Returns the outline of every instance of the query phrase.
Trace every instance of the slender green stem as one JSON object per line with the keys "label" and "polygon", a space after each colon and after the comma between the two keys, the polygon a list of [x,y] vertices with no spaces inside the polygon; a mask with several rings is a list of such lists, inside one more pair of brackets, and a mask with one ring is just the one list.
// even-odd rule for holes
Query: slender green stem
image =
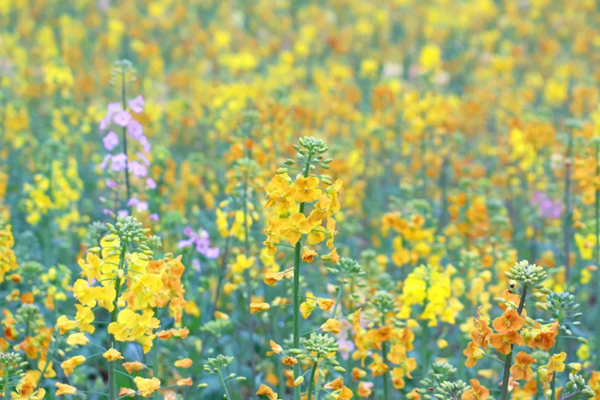
{"label": "slender green stem", "polygon": [[[555,399],[559,396],[557,396],[556,387],[556,371],[554,371],[553,374],[552,378],[551,385],[552,394]],[[556,339],[556,341],[555,345],[552,350],[552,355],[556,354],[556,353],[558,346],[560,335],[558,335]]]}
{"label": "slender green stem", "polygon": [[[511,343],[511,350],[506,356],[504,365],[501,400],[507,400],[508,392],[509,392],[508,388],[509,384],[510,370],[512,362],[512,356],[513,346]],[[520,317],[525,304],[525,300],[527,293],[527,287],[528,286],[524,285],[517,311]]]}
{"label": "slender green stem", "polygon": [[[126,157],[125,160],[125,173],[126,191],[127,195],[126,204],[128,203],[131,198],[131,190],[129,176],[129,166],[128,153],[126,127],[123,127],[122,133],[123,147],[124,153]],[[126,109],[126,88],[125,71],[123,68],[122,73],[122,105],[124,112]]]}
{"label": "slender green stem", "polygon": [[344,286],[344,279],[346,279],[342,276],[341,282],[336,300],[332,314],[332,318],[335,319],[336,317],[336,313],[342,299],[343,292]]}
{"label": "slender green stem", "polygon": [[[117,271],[117,275],[115,279],[115,298],[113,302],[113,309],[111,313],[111,323],[117,321],[118,313],[119,308],[118,303],[121,281],[118,276],[118,272],[122,270],[124,263],[127,245],[123,242],[121,249],[120,259],[119,263],[119,267]],[[116,376],[116,371],[115,373],[116,366],[116,362],[109,362],[109,400],[116,400],[118,395],[117,391]],[[116,341],[115,336],[111,334],[110,337],[110,348],[116,348]]]}
{"label": "slender green stem", "polygon": [[[159,340],[157,336],[152,348],[153,363],[152,367],[153,377],[158,377],[159,373]],[[153,397],[155,400],[159,400],[160,396],[158,390],[154,392]],[[158,319],[158,307],[154,307],[154,317]]]}
{"label": "slender green stem", "polygon": [[[384,400],[388,400],[389,396],[389,384],[388,380],[389,380],[388,372],[386,371],[383,375],[383,380],[384,388],[383,386],[384,394]],[[387,366],[388,346],[387,348],[388,344],[387,341],[383,341],[385,342],[382,342],[382,353],[383,361]],[[385,320],[385,315],[382,316],[381,326],[383,327],[386,325]]]}
{"label": "slender green stem", "polygon": [[309,383],[307,400],[312,400],[312,396],[314,388],[314,380],[316,373],[318,369],[319,359],[317,359],[317,360],[313,366],[313,367],[310,378]]}
{"label": "slender green stem", "polygon": [[[294,306],[293,323],[293,345],[297,350],[300,346],[300,326],[299,328],[300,316],[300,267],[302,244],[300,239],[295,245],[294,264],[293,287],[293,302]],[[309,152],[304,170],[303,177],[308,177],[310,169],[312,154]],[[300,386],[294,386],[294,400],[301,400],[301,390]],[[294,379],[297,379],[300,375],[300,367],[298,363],[294,365]],[[305,204],[303,201],[299,207],[299,213],[304,214]]]}
{"label": "slender green stem", "polygon": [[566,284],[569,285],[570,273],[570,250],[571,240],[570,236],[572,219],[571,212],[571,169],[573,141],[573,131],[570,129],[569,136],[566,157],[565,189],[564,197],[565,213],[563,230],[564,242],[564,246],[565,280]]}
{"label": "slender green stem", "polygon": [[[595,194],[595,254],[594,265],[599,262],[600,258],[600,188],[597,187]],[[600,143],[597,142],[595,146],[596,154],[596,179],[600,179]],[[600,369],[600,324],[597,324],[597,334],[596,347],[597,361],[598,365],[597,369]],[[598,274],[598,288],[597,293],[600,294],[600,274]]]}
{"label": "slender green stem", "polygon": [[228,388],[221,372],[219,368],[218,370],[218,374],[222,385],[225,392],[225,396],[227,400],[231,400],[231,397]]}

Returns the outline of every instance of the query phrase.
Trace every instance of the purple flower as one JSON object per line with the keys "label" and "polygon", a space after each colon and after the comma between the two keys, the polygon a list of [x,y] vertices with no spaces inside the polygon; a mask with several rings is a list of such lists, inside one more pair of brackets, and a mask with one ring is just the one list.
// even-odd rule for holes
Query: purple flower
{"label": "purple flower", "polygon": [[99,129],[102,131],[103,131],[107,128],[110,123],[110,119],[105,119],[107,118],[103,119],[102,119],[99,125]]}
{"label": "purple flower", "polygon": [[194,232],[190,226],[184,229],[184,234],[189,238],[178,243],[178,248],[183,248],[191,246],[195,246],[196,250],[197,251],[205,256],[206,258],[213,259],[218,257],[220,252],[219,248],[210,248],[210,241],[208,233],[202,229],[198,232]]}
{"label": "purple flower", "polygon": [[108,126],[110,124],[111,120],[115,114],[121,110],[121,104],[117,102],[114,102],[107,105],[107,112],[104,119],[102,120],[101,121],[99,127],[101,131],[105,130]]}
{"label": "purple flower", "polygon": [[558,219],[561,217],[563,206],[560,201],[554,201],[548,197],[546,193],[540,191],[536,191],[532,196],[531,203],[533,206],[537,206],[538,212],[541,218],[550,219]]}
{"label": "purple flower", "polygon": [[196,259],[193,259],[192,262],[192,266],[197,272],[201,272],[201,266],[200,262]]}
{"label": "purple flower", "polygon": [[119,218],[120,217],[127,217],[129,214],[128,210],[119,210],[117,214]]}
{"label": "purple flower", "polygon": [[343,360],[348,360],[351,353],[355,348],[354,344],[351,340],[345,339],[338,339],[338,351],[341,356]]}
{"label": "purple flower", "polygon": [[148,210],[148,206],[147,202],[141,201],[140,200],[136,206],[136,210],[139,212],[143,212]]}
{"label": "purple flower", "polygon": [[118,185],[117,184],[117,183],[111,180],[106,180],[106,186],[110,189],[116,189]]}
{"label": "purple flower", "polygon": [[131,161],[133,162],[129,163],[129,167],[133,175],[137,177],[145,177],[147,174],[147,170],[145,166],[136,161]]}
{"label": "purple flower", "polygon": [[145,136],[141,136],[139,139],[140,144],[143,146],[144,150],[145,153],[149,153],[151,149],[151,146],[148,140]]}
{"label": "purple flower", "polygon": [[100,167],[103,171],[106,168],[109,162],[112,158],[112,155],[108,154],[107,154],[100,165]]}
{"label": "purple flower", "polygon": [[127,205],[131,207],[131,206],[135,206],[136,205],[140,202],[139,199],[132,197],[127,203]]}
{"label": "purple flower", "polygon": [[156,189],[157,185],[155,181],[151,178],[147,178],[146,181],[147,187],[150,189]]}
{"label": "purple flower", "polygon": [[119,137],[112,131],[110,131],[103,139],[103,143],[106,150],[111,151],[116,147],[118,146],[119,142]]}
{"label": "purple flower", "polygon": [[144,98],[140,95],[139,95],[134,99],[129,101],[128,104],[130,109],[134,112],[138,114],[142,112],[144,108],[145,104]]}
{"label": "purple flower", "polygon": [[129,123],[127,127],[127,132],[132,139],[134,139],[139,140],[143,135],[143,129],[141,124],[137,121],[132,119]]}
{"label": "purple flower", "polygon": [[216,247],[218,248],[211,248],[207,249],[205,256],[210,259],[214,259],[219,257],[220,252],[220,248]]}
{"label": "purple flower", "polygon": [[132,118],[131,114],[123,110],[120,110],[114,115],[113,120],[116,124],[120,126],[125,127],[128,125]]}
{"label": "purple flower", "polygon": [[154,213],[149,215],[149,219],[153,221],[158,221],[159,219],[158,215]]}
{"label": "purple flower", "polygon": [[140,158],[144,165],[149,166],[151,164],[149,160],[144,153],[138,152],[135,154]]}
{"label": "purple flower", "polygon": [[122,153],[112,156],[112,158],[111,167],[112,171],[117,172],[124,170],[126,166],[127,162],[127,158],[126,154]]}
{"label": "purple flower", "polygon": [[116,113],[122,109],[121,103],[117,102],[112,102],[114,103],[109,103],[107,107],[107,113],[106,117],[109,119]]}

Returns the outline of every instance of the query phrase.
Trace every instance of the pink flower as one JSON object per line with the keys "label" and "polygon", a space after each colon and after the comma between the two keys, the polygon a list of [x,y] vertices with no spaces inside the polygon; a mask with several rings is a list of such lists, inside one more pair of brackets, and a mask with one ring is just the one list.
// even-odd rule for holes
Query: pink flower
{"label": "pink flower", "polygon": [[123,110],[122,110],[120,111],[119,111],[114,115],[113,120],[117,125],[124,127],[128,125],[132,118],[132,116],[127,112]]}
{"label": "pink flower", "polygon": [[143,135],[143,129],[141,124],[137,121],[132,119],[129,123],[127,127],[127,131],[130,137],[133,139],[139,140]]}
{"label": "pink flower", "polygon": [[147,178],[146,181],[146,183],[149,189],[156,189],[157,185],[155,181],[151,178]]}
{"label": "pink flower", "polygon": [[147,170],[145,166],[136,161],[132,161],[129,165],[129,167],[133,175],[137,177],[145,177],[147,174]]}
{"label": "pink flower", "polygon": [[116,147],[117,147],[119,143],[119,139],[117,135],[112,131],[110,131],[103,139],[103,143],[106,150],[111,151]]}
{"label": "pink flower", "polygon": [[128,104],[130,109],[134,112],[138,114],[142,112],[144,108],[145,104],[144,98],[140,95],[139,95],[134,99],[129,101]]}

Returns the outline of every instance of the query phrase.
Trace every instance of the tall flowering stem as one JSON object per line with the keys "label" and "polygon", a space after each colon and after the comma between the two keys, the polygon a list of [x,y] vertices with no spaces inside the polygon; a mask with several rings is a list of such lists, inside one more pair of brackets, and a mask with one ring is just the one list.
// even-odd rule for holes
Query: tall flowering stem
{"label": "tall flowering stem", "polygon": [[568,285],[570,277],[570,255],[571,233],[572,216],[571,203],[571,178],[572,160],[573,138],[573,130],[570,128],[566,153],[565,165],[566,169],[565,174],[565,192],[564,197],[565,211],[565,215],[563,228],[564,246],[565,278]]}
{"label": "tall flowering stem", "polygon": [[[600,187],[596,181],[595,200],[595,241],[594,239],[595,247],[594,259],[596,263],[600,259]],[[596,167],[595,171],[596,179],[600,179],[600,137],[595,137],[592,141],[595,148],[595,155]],[[597,324],[596,352],[600,355],[600,324]],[[596,292],[600,294],[600,274],[598,274],[597,283],[598,287]],[[600,356],[597,357],[598,363],[598,367],[600,370]]]}
{"label": "tall flowering stem", "polygon": [[[303,236],[307,235],[308,239],[306,244],[314,246],[324,241],[331,252],[320,259],[332,261],[335,265],[340,259],[334,246],[334,238],[337,234],[335,221],[332,217],[340,208],[338,193],[342,185],[341,181],[332,182],[330,177],[325,175],[317,176],[310,172],[317,168],[328,169],[332,159],[323,159],[323,154],[329,149],[322,140],[311,137],[303,137],[294,148],[297,152],[298,160],[287,159],[283,167],[278,170],[277,174],[265,188],[268,200],[264,208],[273,208],[269,225],[264,231],[268,238],[262,243],[267,246],[269,253],[274,256],[281,238],[289,242],[294,247],[294,267],[282,272],[270,273],[265,279],[265,283],[272,285],[285,277],[289,278],[293,271],[293,345],[296,350],[300,347],[300,317],[301,311],[300,290],[301,261],[312,262],[318,253],[303,243]],[[294,366],[294,380],[299,379],[301,375],[300,367],[297,362]],[[300,385],[294,387],[294,398],[298,400],[302,397]],[[291,168],[299,171],[294,182],[287,174]],[[306,207],[307,203],[313,206],[309,214]],[[321,187],[320,182],[330,185],[326,188]]]}
{"label": "tall flowering stem", "polygon": [[[128,147],[127,146],[127,130],[126,126],[123,126],[122,131],[123,149],[125,156],[125,181],[126,185],[127,203],[131,198],[131,189],[129,175]],[[125,68],[121,68],[122,100],[122,106],[125,111],[127,107],[126,98],[126,72]]]}
{"label": "tall flowering stem", "polygon": [[[546,279],[547,275],[543,268],[534,264],[530,264],[526,261],[521,261],[513,266],[510,271],[506,272],[506,276],[511,280],[511,287],[514,288],[519,284],[522,288],[519,301],[516,311],[520,319],[524,309],[528,293],[537,294],[536,292],[543,294],[549,294],[549,290],[543,287],[543,281]],[[510,350],[506,356],[504,363],[501,400],[507,400],[509,389],[509,380],[511,373],[512,354],[515,343],[510,343]]]}
{"label": "tall flowering stem", "polygon": [[[116,363],[112,361],[109,365],[109,400],[116,400],[118,395],[116,380]],[[114,285],[115,291],[115,296],[113,302],[113,309],[111,313],[110,323],[116,323],[117,321],[119,308],[118,301],[121,283],[121,280],[117,272]],[[118,271],[122,271],[124,266],[125,256],[127,249],[127,244],[123,241],[120,252]],[[112,332],[110,335],[110,348],[116,348],[116,340],[115,336]]]}
{"label": "tall flowering stem", "polygon": [[[504,362],[504,367],[502,385],[502,391],[501,400],[507,400],[509,384],[510,370],[511,365],[512,361],[513,345],[512,343],[510,352],[506,356]],[[527,285],[523,285],[519,304],[517,310],[518,315],[521,316],[522,312],[524,308],[527,291]]]}
{"label": "tall flowering stem", "polygon": [[[293,293],[293,346],[298,349],[300,345],[300,268],[301,262],[302,240],[300,240],[295,244],[294,257]],[[307,178],[309,174],[312,156],[312,152],[309,151],[302,177]],[[300,386],[294,386],[294,396],[295,400],[299,400],[301,397],[301,391]],[[294,364],[294,378],[296,379],[300,377],[301,373],[299,364]],[[299,206],[299,213],[305,215],[305,202],[301,202]]]}

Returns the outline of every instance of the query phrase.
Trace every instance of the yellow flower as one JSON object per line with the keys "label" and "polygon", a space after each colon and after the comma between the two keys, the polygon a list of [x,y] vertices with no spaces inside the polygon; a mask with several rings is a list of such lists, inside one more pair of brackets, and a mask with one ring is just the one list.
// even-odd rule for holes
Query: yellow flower
{"label": "yellow flower", "polygon": [[58,382],[57,381],[56,386],[58,389],[55,394],[58,396],[66,394],[71,395],[73,395],[77,393],[77,391],[75,387]]}
{"label": "yellow flower", "polygon": [[110,362],[118,360],[123,358],[120,352],[113,348],[110,349],[103,353],[103,357],[109,361]]}
{"label": "yellow flower", "polygon": [[341,331],[341,324],[338,320],[332,319],[328,319],[325,323],[320,326],[321,330],[325,332],[331,332],[334,334],[339,334]]}
{"label": "yellow flower", "polygon": [[79,355],[70,358],[61,363],[61,367],[63,370],[66,376],[67,376],[74,372],[74,369],[78,366],[83,364],[86,360],[87,359],[83,356]]}
{"label": "yellow flower", "polygon": [[321,192],[318,188],[319,184],[319,178],[315,177],[309,177],[305,178],[301,177],[296,180],[292,186],[292,194],[295,200],[299,202],[312,202],[317,200],[321,196]]}
{"label": "yellow flower", "polygon": [[139,392],[141,392],[142,397],[146,397],[147,398],[151,396],[154,392],[160,389],[161,382],[158,378],[154,377],[150,379],[146,379],[138,376],[138,377],[134,378],[134,382],[136,385]]}
{"label": "yellow flower", "polygon": [[270,309],[270,305],[267,303],[251,303],[250,306],[250,311],[252,315],[261,311],[266,311]]}
{"label": "yellow flower", "polygon": [[192,360],[188,358],[186,358],[179,360],[175,361],[174,366],[178,368],[182,368],[183,369],[188,368],[192,366],[193,362]]}
{"label": "yellow flower", "polygon": [[75,333],[70,335],[67,339],[67,343],[71,346],[75,346],[80,345],[84,346],[88,344],[89,343],[89,339],[84,335],[86,334],[82,332],[80,333]]}
{"label": "yellow flower", "polygon": [[311,222],[305,215],[301,213],[297,213],[290,217],[288,221],[283,224],[280,229],[282,235],[292,244],[296,244],[300,239],[303,234],[309,234],[315,226],[317,226],[321,221]]}

